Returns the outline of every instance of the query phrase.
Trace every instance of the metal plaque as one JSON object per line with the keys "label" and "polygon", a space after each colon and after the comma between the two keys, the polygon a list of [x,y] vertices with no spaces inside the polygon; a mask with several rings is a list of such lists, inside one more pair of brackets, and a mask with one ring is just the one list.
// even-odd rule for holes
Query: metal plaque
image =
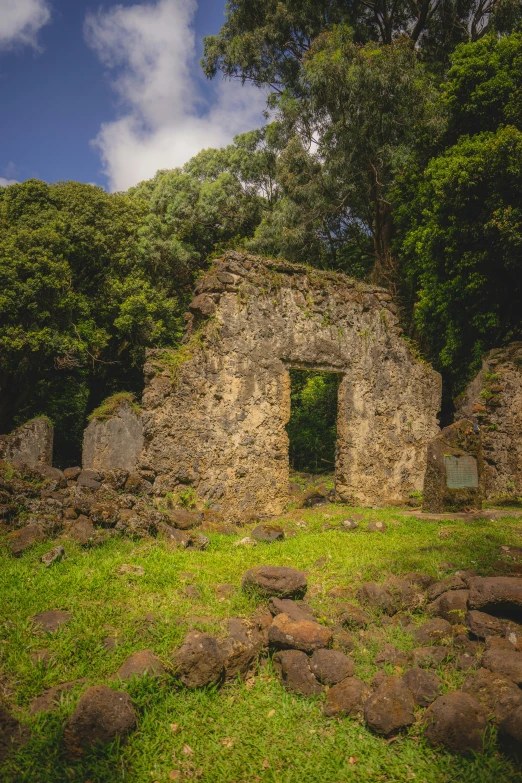
{"label": "metal plaque", "polygon": [[445,455],[444,460],[446,475],[446,486],[451,489],[470,488],[478,488],[478,476],[477,461],[475,457],[468,455],[459,456]]}

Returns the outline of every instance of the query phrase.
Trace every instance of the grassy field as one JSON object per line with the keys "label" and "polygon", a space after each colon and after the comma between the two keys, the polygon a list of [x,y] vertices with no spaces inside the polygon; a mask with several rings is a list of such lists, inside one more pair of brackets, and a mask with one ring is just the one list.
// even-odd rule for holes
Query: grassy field
{"label": "grassy field", "polygon": [[[277,681],[268,662],[253,679],[217,690],[194,692],[180,690],[171,676],[159,681],[147,677],[121,685],[110,679],[130,653],[151,648],[166,664],[190,627],[223,634],[223,622],[228,617],[250,615],[259,603],[239,590],[243,571],[257,564],[289,565],[309,572],[308,601],[323,622],[334,622],[337,600],[327,594],[335,587],[344,587],[349,600],[361,582],[417,569],[442,578],[459,567],[474,568],[481,574],[493,573],[501,545],[522,545],[522,521],[509,516],[497,521],[429,521],[403,515],[398,509],[368,510],[329,506],[314,510],[290,512],[279,519],[287,534],[286,541],[249,548],[233,546],[234,538],[213,534],[208,551],[173,550],[165,542],[113,539],[91,551],[66,542],[67,559],[46,569],[38,559],[51,546],[42,544],[14,560],[0,542],[0,691],[31,729],[31,741],[0,768],[0,781],[32,783],[96,783],[197,780],[207,783],[371,783],[375,781],[433,783],[515,783],[522,780],[522,772],[498,753],[492,741],[482,754],[464,760],[425,745],[419,722],[405,735],[391,742],[371,734],[361,723],[351,719],[329,721],[322,716],[321,701],[288,695]],[[62,753],[63,724],[88,683],[124,688],[131,694],[139,715],[138,729],[127,741],[90,752],[81,762],[71,763]],[[375,674],[372,658],[387,640],[406,651],[414,646],[413,639],[397,625],[384,625],[377,616],[373,628],[355,635],[356,674],[367,681]],[[31,627],[31,616],[48,608],[72,611],[72,621],[54,635],[37,636]],[[30,702],[53,684],[85,678],[64,696],[55,710],[30,716]],[[344,533],[334,527],[353,512],[365,513],[358,531]],[[47,669],[31,664],[30,653],[45,646],[52,652],[52,665]],[[442,673],[445,691],[457,688],[465,675],[451,668]],[[368,520],[385,520],[388,528],[385,534],[365,532]],[[236,588],[229,598],[221,599],[214,587],[228,583]],[[121,641],[112,653],[103,648],[103,637],[116,636]],[[122,563],[143,567],[144,574],[119,573]],[[200,598],[185,596],[186,585],[199,586]]]}

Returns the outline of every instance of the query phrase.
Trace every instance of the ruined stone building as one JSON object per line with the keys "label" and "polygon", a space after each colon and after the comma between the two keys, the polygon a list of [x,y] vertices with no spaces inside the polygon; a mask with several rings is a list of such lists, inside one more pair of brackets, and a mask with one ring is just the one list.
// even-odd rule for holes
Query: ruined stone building
{"label": "ruined stone building", "polygon": [[137,467],[154,482],[154,492],[162,495],[191,486],[207,506],[234,516],[280,513],[289,500],[288,438],[285,427],[290,417],[290,368],[329,371],[340,375],[335,476],[336,493],[340,500],[382,504],[404,500],[412,491],[422,490],[427,444],[439,431],[437,419],[441,395],[441,378],[429,365],[418,360],[401,334],[394,305],[385,290],[330,272],[228,252],[198,284],[187,321],[184,343],[179,350],[151,350],[145,367],[146,383],[143,399],[144,446]]}

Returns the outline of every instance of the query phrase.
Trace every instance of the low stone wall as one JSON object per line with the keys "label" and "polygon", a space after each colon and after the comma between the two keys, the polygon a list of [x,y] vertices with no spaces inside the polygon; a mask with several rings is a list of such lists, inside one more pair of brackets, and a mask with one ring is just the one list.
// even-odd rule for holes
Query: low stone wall
{"label": "low stone wall", "polygon": [[93,419],[84,432],[82,458],[83,468],[103,472],[120,469],[132,472],[136,469],[138,458],[144,444],[143,429],[141,418],[130,403],[123,401],[108,419]]}
{"label": "low stone wall", "polygon": [[192,486],[208,507],[233,516],[279,513],[289,500],[288,437],[285,428],[290,416],[290,368],[337,372],[340,376],[337,431],[336,490],[339,499],[367,504],[399,502],[422,488],[426,459],[426,446],[439,430],[437,420],[441,395],[441,378],[430,366],[416,359],[401,334],[391,296],[383,289],[352,280],[344,275],[228,252],[198,284],[187,321],[184,344],[179,351],[150,350],[145,368],[146,386],[142,400],[145,444],[140,460],[142,474],[154,480],[154,490],[158,495]]}
{"label": "low stone wall", "polygon": [[481,370],[469,385],[463,395],[456,400],[456,418],[470,417],[476,420],[481,429],[485,469],[484,481],[485,485],[485,496],[489,498],[510,499],[522,496],[522,342],[515,342],[502,349],[495,349],[485,354]]}
{"label": "low stone wall", "polygon": [[53,427],[48,418],[41,416],[26,422],[7,436],[0,436],[0,458],[15,462],[20,462],[31,466],[39,464],[52,465],[54,432]]}
{"label": "low stone wall", "polygon": [[465,419],[443,429],[427,447],[427,464],[424,482],[423,497],[423,511],[438,513],[463,510],[470,507],[481,510],[484,488],[482,448],[480,430],[471,420]]}

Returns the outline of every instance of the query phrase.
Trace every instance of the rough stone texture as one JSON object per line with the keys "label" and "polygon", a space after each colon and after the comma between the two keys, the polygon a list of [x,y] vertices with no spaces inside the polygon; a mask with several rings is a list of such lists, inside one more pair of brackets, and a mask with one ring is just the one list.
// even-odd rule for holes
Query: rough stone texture
{"label": "rough stone texture", "polygon": [[8,534],[7,539],[9,546],[12,555],[17,556],[21,555],[24,551],[32,546],[36,543],[40,543],[45,539],[45,535],[41,526],[35,523],[31,523],[20,529]]}
{"label": "rough stone texture", "polygon": [[252,537],[258,541],[266,542],[269,543],[280,540],[284,540],[284,530],[279,527],[271,525],[258,525],[252,532]]}
{"label": "rough stone texture", "polygon": [[469,694],[461,691],[455,691],[438,698],[426,711],[423,717],[423,722],[425,726],[425,736],[432,745],[444,747],[449,750],[456,753],[466,753],[470,751],[480,752],[483,747],[483,740],[482,736],[487,726],[487,720],[479,702]]}
{"label": "rough stone texture", "polygon": [[315,617],[312,608],[304,603],[299,603],[289,599],[282,599],[274,597],[269,600],[269,609],[272,615],[275,616],[284,613],[294,621],[305,620],[315,621]]}
{"label": "rough stone texture", "polygon": [[289,567],[281,566],[260,566],[249,570],[245,574],[242,581],[242,585],[243,589],[254,588],[263,595],[268,597],[275,596],[283,598],[298,598],[303,597],[306,592],[307,586],[306,576],[303,572]]}
{"label": "rough stone texture", "polygon": [[511,711],[522,704],[522,691],[513,681],[482,668],[478,672],[467,678],[462,686],[462,690],[470,694],[480,702],[488,717],[491,717],[497,724],[509,715]]}
{"label": "rough stone texture", "polygon": [[296,649],[308,652],[327,647],[331,644],[333,633],[331,629],[309,620],[294,621],[284,613],[276,616],[270,626],[268,636],[270,643],[276,647]]}
{"label": "rough stone texture", "polygon": [[499,732],[498,736],[502,746],[505,751],[515,756],[520,761],[522,761],[522,705],[514,709],[502,722],[499,727]]}
{"label": "rough stone texture", "polygon": [[30,714],[34,715],[39,712],[45,712],[53,710],[60,701],[62,694],[66,693],[72,689],[83,680],[75,680],[70,682],[62,683],[47,689],[39,696],[32,700],[29,709]]}
{"label": "rough stone texture", "polygon": [[522,618],[522,577],[487,577],[472,579],[469,600],[470,609],[476,609],[486,612],[503,616],[512,615]]}
{"label": "rough stone texture", "polygon": [[466,589],[467,586],[460,576],[455,575],[431,585],[428,589],[427,596],[429,601],[433,601],[445,592],[460,589]]}
{"label": "rough stone texture", "polygon": [[504,624],[496,618],[486,613],[476,610],[471,610],[466,614],[464,622],[467,627],[473,635],[480,639],[486,639],[491,636],[500,636],[503,632]]}
{"label": "rough stone texture", "polygon": [[378,532],[385,533],[387,528],[385,522],[381,521],[373,521],[368,524],[367,531],[370,532]]}
{"label": "rough stone texture", "polygon": [[122,738],[136,727],[136,715],[130,698],[127,693],[115,691],[106,686],[95,686],[88,689],[81,697],[75,710],[68,720],[65,727],[64,738],[68,754],[73,757],[80,757],[86,749],[98,743],[108,744],[117,736]]}
{"label": "rough stone texture", "polygon": [[405,666],[408,661],[408,656],[393,645],[388,643],[379,651],[378,651],[374,657],[373,663],[378,666],[382,666],[386,664],[394,666]]}
{"label": "rough stone texture", "polygon": [[340,607],[342,613],[340,617],[340,621],[342,625],[352,628],[364,628],[371,623],[371,619],[367,613],[359,607],[351,604],[343,603]]}
{"label": "rough stone texture", "polygon": [[450,648],[446,646],[440,646],[436,647],[421,647],[413,649],[411,654],[414,665],[421,667],[431,667],[436,668],[447,659],[451,652]]}
{"label": "rough stone texture", "polygon": [[424,646],[432,644],[436,644],[445,639],[452,636],[453,632],[451,624],[448,621],[441,618],[436,618],[428,621],[415,630],[414,639],[417,644]]}
{"label": "rough stone texture", "polygon": [[144,445],[143,426],[140,415],[136,413],[130,403],[124,401],[118,407],[117,411],[109,419],[103,420],[93,419],[86,428],[83,439],[82,460],[83,468],[104,472],[119,469],[134,471],[140,454]]}
{"label": "rough stone texture", "polygon": [[274,667],[278,673],[285,688],[291,692],[299,693],[305,696],[313,696],[318,695],[324,690],[310,670],[309,659],[304,652],[297,650],[287,650],[276,653],[273,658]]}
{"label": "rough stone texture", "polygon": [[475,416],[481,428],[484,460],[484,480],[486,497],[513,498],[522,495],[522,342],[514,342],[504,348],[492,350],[483,356],[482,368],[467,388],[463,395],[456,400],[456,418]]}
{"label": "rough stone texture", "polygon": [[383,290],[332,272],[311,272],[305,267],[231,252],[217,262],[196,287],[196,298],[190,307],[184,344],[179,351],[150,350],[145,368],[146,386],[143,397],[145,444],[140,460],[141,469],[156,472],[154,490],[158,495],[192,485],[201,499],[217,510],[239,518],[250,513],[279,514],[290,500],[287,432],[284,428],[290,417],[290,368],[312,368],[340,374],[337,432],[336,493],[340,499],[376,504],[405,499],[411,491],[422,489],[427,444],[437,431],[436,415],[440,407],[441,379],[429,366],[416,360],[400,334],[397,317],[389,295]]}
{"label": "rough stone texture", "polygon": [[134,676],[141,676],[146,674],[159,676],[165,674],[165,668],[159,659],[149,650],[143,650],[132,654],[123,664],[118,670],[116,677],[121,680],[131,679]]}
{"label": "rough stone texture", "polygon": [[323,710],[325,717],[339,717],[344,716],[357,717],[361,717],[363,713],[364,705],[371,696],[372,692],[368,685],[361,680],[355,677],[349,677],[328,690]]}
{"label": "rough stone texture", "polygon": [[468,606],[469,590],[453,590],[442,594],[433,602],[427,605],[427,611],[437,616],[445,619],[453,625],[462,623],[467,612]]}
{"label": "rough stone texture", "polygon": [[6,759],[10,752],[15,750],[27,741],[28,737],[28,729],[24,726],[4,707],[0,703],[0,764]]}
{"label": "rough stone texture", "polygon": [[39,464],[52,465],[53,449],[53,426],[46,417],[39,417],[26,422],[7,436],[0,436],[0,458],[15,462],[20,462],[34,467]]}
{"label": "rough stone texture", "polygon": [[483,667],[488,669],[494,673],[505,677],[515,682],[518,686],[522,688],[522,653],[512,650],[493,649],[487,651],[484,655],[482,662]]}
{"label": "rough stone texture", "polygon": [[407,726],[412,724],[414,720],[414,712],[415,704],[413,696],[409,688],[398,678],[391,676],[386,678],[364,705],[364,717],[370,729],[379,734],[386,736],[394,734]]}
{"label": "rough stone texture", "polygon": [[440,690],[441,682],[439,677],[435,674],[424,670],[418,667],[414,667],[404,674],[403,681],[412,693],[416,703],[422,707],[426,707],[438,697]]}
{"label": "rough stone texture", "polygon": [[47,567],[58,561],[58,562],[66,557],[65,548],[60,545],[55,547],[46,553],[41,557],[41,562]]}
{"label": "rough stone texture", "polygon": [[224,657],[218,641],[213,637],[207,634],[194,631],[187,635],[181,648],[177,650],[173,657],[174,666],[177,676],[186,687],[195,688],[218,683],[224,676]]}
{"label": "rough stone texture", "polygon": [[170,511],[168,515],[170,524],[175,528],[181,530],[188,530],[199,526],[202,522],[203,517],[200,513],[188,511],[183,509],[177,509]]}
{"label": "rough stone texture", "polygon": [[[423,491],[423,511],[435,513],[440,513],[448,511],[458,511],[469,507],[481,509],[484,492],[483,483],[483,463],[481,439],[481,432],[475,432],[474,423],[469,419],[463,419],[441,430],[439,434],[430,442],[427,448],[427,461]],[[476,460],[478,479],[478,486],[474,488],[448,488],[445,458],[451,456],[459,458],[470,457]]]}
{"label": "rough stone texture", "polygon": [[394,612],[396,607],[393,596],[389,591],[372,582],[362,584],[357,593],[357,597],[361,604],[380,610],[391,616]]}
{"label": "rough stone texture", "polygon": [[91,520],[83,515],[81,515],[66,528],[67,537],[83,546],[87,546],[95,537],[96,533],[95,529]]}
{"label": "rough stone texture", "polygon": [[49,610],[38,614],[33,617],[33,623],[38,630],[48,633],[54,633],[63,625],[68,623],[72,617],[71,613],[59,610]]}
{"label": "rough stone texture", "polygon": [[325,685],[332,686],[353,675],[355,666],[353,659],[341,652],[336,650],[319,649],[314,652],[310,661],[310,667],[313,674],[319,681]]}
{"label": "rough stone texture", "polygon": [[237,618],[231,618],[228,622],[228,630],[229,636],[220,643],[220,648],[224,658],[225,676],[225,681],[229,682],[235,680],[238,676],[243,677],[247,676],[251,671],[263,646],[263,636],[258,623]]}

